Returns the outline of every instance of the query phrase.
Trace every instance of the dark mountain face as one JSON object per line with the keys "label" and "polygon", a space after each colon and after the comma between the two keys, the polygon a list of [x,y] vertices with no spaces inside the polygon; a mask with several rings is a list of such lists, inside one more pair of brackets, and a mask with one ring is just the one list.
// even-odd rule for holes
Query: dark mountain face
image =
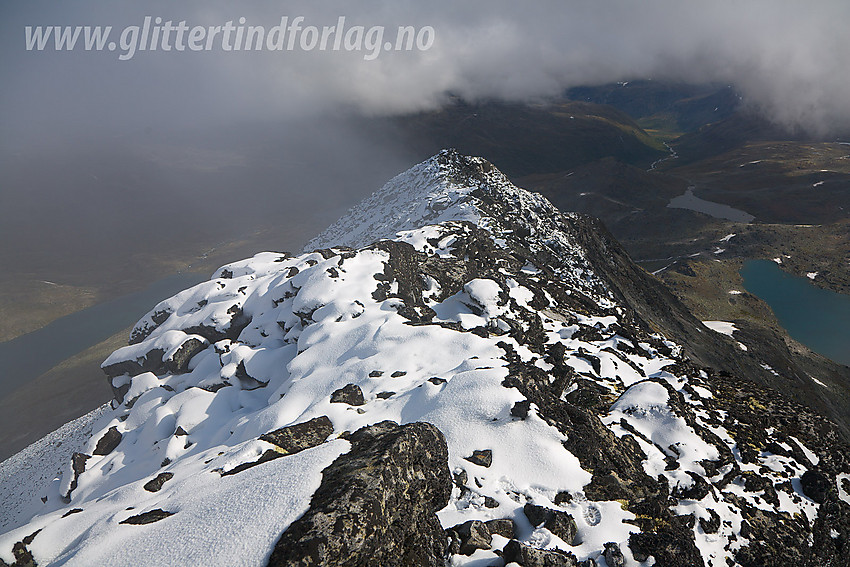
{"label": "dark mountain face", "polygon": [[609,156],[624,162],[646,165],[664,155],[664,146],[651,138],[627,115],[613,107],[581,102],[559,100],[537,105],[490,102],[472,104],[456,99],[439,110],[374,122],[369,126],[407,146],[423,158],[445,147],[453,147],[464,154],[489,156],[509,177],[562,171]]}
{"label": "dark mountain face", "polygon": [[661,129],[673,132],[691,132],[706,124],[721,121],[732,115],[742,102],[733,87],[726,85],[699,85],[653,80],[636,80],[607,85],[575,87],[568,90],[566,95],[569,99],[613,106],[639,122],[646,128]]}
{"label": "dark mountain face", "polygon": [[679,155],[676,166],[685,165],[718,155],[743,145],[747,142],[774,140],[784,140],[805,141],[813,138],[802,132],[792,132],[782,126],[775,124],[752,112],[742,111],[733,113],[716,122],[706,123],[695,130],[685,134],[671,144]]}

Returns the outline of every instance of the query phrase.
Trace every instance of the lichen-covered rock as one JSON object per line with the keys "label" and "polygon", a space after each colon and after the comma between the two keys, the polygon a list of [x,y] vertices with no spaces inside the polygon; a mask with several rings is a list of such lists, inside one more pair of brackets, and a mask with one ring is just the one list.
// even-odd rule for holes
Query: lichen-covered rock
{"label": "lichen-covered rock", "polygon": [[305,422],[281,428],[260,436],[261,440],[271,443],[277,447],[279,452],[283,454],[293,454],[323,443],[333,432],[333,425],[327,416],[321,416]]}
{"label": "lichen-covered rock", "polygon": [[515,563],[523,567],[576,567],[578,563],[575,557],[572,553],[553,550],[549,550],[537,549],[524,544],[516,540],[511,540],[505,547],[503,551],[503,557],[506,563]]}
{"label": "lichen-covered rock", "polygon": [[276,544],[269,561],[269,566],[361,566],[365,565],[443,567],[447,542],[436,513],[447,504],[451,491],[451,477],[447,463],[447,449],[443,435],[432,424],[416,423],[400,426],[391,422],[382,422],[361,429],[350,435],[351,451],[341,456],[323,472],[322,483],[312,498],[309,510],[286,530]]}
{"label": "lichen-covered rock", "polygon": [[466,457],[466,460],[474,464],[484,467],[490,467],[492,463],[492,449],[485,449],[483,450],[475,450],[471,456]]}

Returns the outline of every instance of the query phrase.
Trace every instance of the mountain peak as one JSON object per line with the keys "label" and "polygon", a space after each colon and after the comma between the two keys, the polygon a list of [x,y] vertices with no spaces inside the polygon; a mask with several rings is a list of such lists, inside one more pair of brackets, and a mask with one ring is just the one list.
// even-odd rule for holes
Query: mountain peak
{"label": "mountain peak", "polygon": [[552,268],[578,288],[598,301],[607,302],[610,298],[601,280],[595,276],[584,255],[584,248],[578,241],[572,227],[578,216],[560,211],[542,196],[514,186],[505,175],[484,158],[465,156],[452,149],[444,149],[439,153],[391,179],[380,189],[362,201],[305,246],[305,251],[340,245],[356,248],[368,245],[381,239],[393,239],[407,231],[452,222],[468,222],[488,231],[499,241],[520,239],[536,253],[545,253]]}
{"label": "mountain peak", "polygon": [[344,245],[356,248],[365,246],[383,238],[393,238],[398,232],[449,221],[467,221],[477,223],[483,218],[473,193],[482,187],[495,188],[511,187],[510,181],[487,161],[482,158],[464,156],[452,149],[445,149],[434,156],[414,166],[390,180],[383,187],[354,207],[345,215],[306,245],[305,251],[336,245]]}

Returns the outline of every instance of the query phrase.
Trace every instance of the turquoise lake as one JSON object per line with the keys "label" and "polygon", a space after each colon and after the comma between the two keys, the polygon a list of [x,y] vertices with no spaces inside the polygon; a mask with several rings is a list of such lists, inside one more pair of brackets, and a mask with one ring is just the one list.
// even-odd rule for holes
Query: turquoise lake
{"label": "turquoise lake", "polygon": [[792,337],[817,352],[839,363],[850,365],[850,296],[822,289],[812,284],[807,278],[795,276],[784,272],[775,262],[768,260],[752,260],[746,262],[741,270],[745,289],[768,303],[779,321]]}

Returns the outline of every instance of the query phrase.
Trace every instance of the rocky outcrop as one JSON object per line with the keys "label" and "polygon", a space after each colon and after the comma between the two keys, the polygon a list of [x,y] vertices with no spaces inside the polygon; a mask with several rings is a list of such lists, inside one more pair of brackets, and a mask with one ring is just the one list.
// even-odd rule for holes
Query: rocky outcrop
{"label": "rocky outcrop", "polygon": [[187,334],[182,334],[176,337],[169,337],[171,343],[167,345],[154,344],[149,350],[139,349],[135,345],[126,347],[127,353],[124,357],[120,356],[120,349],[101,367],[110,379],[125,374],[132,376],[145,372],[161,373],[166,372],[178,373],[187,371],[189,362],[193,356],[207,347],[209,343],[201,337]]}
{"label": "rocky outcrop", "polygon": [[523,511],[525,515],[534,528],[544,527],[569,545],[573,545],[577,530],[576,524],[573,518],[567,513],[560,510],[552,509],[541,506],[535,505],[529,503],[524,506]]}
{"label": "rocky outcrop", "polygon": [[110,453],[118,446],[122,438],[122,434],[118,431],[116,426],[112,426],[107,431],[98,441],[96,446],[92,454],[100,456],[108,455]]}
{"label": "rocky outcrop", "polygon": [[276,446],[276,451],[284,455],[296,453],[321,444],[333,433],[333,426],[328,416],[321,416],[305,422],[281,428],[263,435],[259,438]]}
{"label": "rocky outcrop", "polygon": [[341,403],[353,406],[361,406],[365,403],[362,391],[361,391],[360,387],[354,384],[349,384],[344,387],[333,392],[330,399],[331,403]]}
{"label": "rocky outcrop", "polygon": [[571,553],[558,550],[550,550],[538,549],[524,544],[516,540],[512,540],[504,547],[503,558],[508,563],[513,563],[525,567],[577,567],[578,563],[574,555]]}
{"label": "rocky outcrop", "polygon": [[322,473],[322,483],[312,498],[309,510],[283,533],[269,559],[269,566],[363,566],[368,565],[442,567],[447,545],[443,530],[435,513],[447,504],[451,490],[451,478],[447,464],[447,447],[440,431],[428,423],[416,423],[400,426],[391,422],[382,422],[362,429],[350,435],[351,451],[341,456]]}

